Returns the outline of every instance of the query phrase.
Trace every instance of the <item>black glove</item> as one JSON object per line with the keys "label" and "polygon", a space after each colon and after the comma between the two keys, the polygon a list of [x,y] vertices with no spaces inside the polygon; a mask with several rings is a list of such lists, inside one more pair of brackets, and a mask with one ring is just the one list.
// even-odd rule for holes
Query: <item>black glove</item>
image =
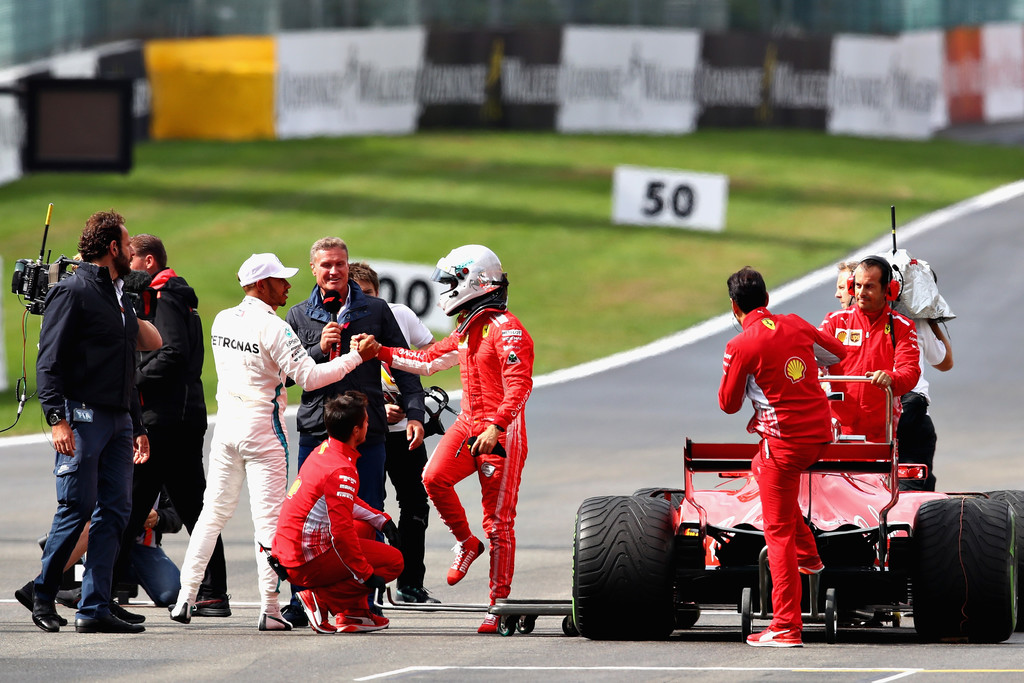
{"label": "black glove", "polygon": [[401,541],[398,528],[392,520],[387,520],[381,529],[381,532],[389,545],[397,549],[401,549]]}
{"label": "black glove", "polygon": [[265,554],[268,564],[282,581],[290,581],[286,568],[281,565],[277,557],[271,553],[271,549],[260,544],[260,547]]}
{"label": "black glove", "polygon": [[374,590],[382,590],[386,587],[386,582],[379,576],[373,573],[369,578],[364,581],[364,585]]}

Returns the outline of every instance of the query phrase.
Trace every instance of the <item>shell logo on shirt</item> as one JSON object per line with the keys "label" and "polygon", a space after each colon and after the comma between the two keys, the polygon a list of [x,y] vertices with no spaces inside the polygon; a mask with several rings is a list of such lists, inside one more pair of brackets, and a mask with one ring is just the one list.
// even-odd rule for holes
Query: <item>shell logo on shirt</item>
{"label": "shell logo on shirt", "polygon": [[803,379],[806,374],[806,366],[803,360],[797,357],[793,357],[787,360],[785,368],[785,374],[794,384]]}
{"label": "shell logo on shirt", "polygon": [[862,345],[863,333],[861,329],[836,329],[836,338],[845,345],[850,346],[858,346]]}
{"label": "shell logo on shirt", "polygon": [[766,328],[770,330],[775,330],[776,326],[775,321],[767,318],[760,320]]}

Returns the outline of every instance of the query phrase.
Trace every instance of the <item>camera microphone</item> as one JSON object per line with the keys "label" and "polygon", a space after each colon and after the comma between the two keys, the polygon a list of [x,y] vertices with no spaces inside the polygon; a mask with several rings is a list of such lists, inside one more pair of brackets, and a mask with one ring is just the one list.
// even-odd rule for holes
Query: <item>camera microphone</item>
{"label": "camera microphone", "polygon": [[[331,322],[337,322],[337,317],[342,307],[343,303],[340,293],[335,290],[325,290],[323,294],[322,303],[323,308],[331,315]],[[332,345],[328,360],[332,360],[340,355],[337,343]]]}
{"label": "camera microphone", "polygon": [[141,320],[154,320],[157,301],[157,292],[149,287],[152,281],[152,275],[144,271],[131,270],[123,279],[124,290],[130,299],[137,318]]}
{"label": "camera microphone", "polygon": [[132,270],[123,279],[125,292],[126,291],[138,294],[145,290],[150,284],[152,280],[152,276],[148,273],[144,271]]}

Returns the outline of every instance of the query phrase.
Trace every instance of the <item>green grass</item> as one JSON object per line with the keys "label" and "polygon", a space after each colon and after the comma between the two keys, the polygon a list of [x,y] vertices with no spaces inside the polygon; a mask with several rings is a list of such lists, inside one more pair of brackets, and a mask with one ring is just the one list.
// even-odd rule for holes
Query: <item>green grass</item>
{"label": "green grass", "polygon": [[[748,263],[762,271],[771,288],[837,259],[889,230],[889,204],[896,204],[900,223],[1022,177],[1024,150],[935,141],[924,143],[830,137],[820,133],[764,130],[709,130],[682,137],[565,136],[543,133],[441,133],[399,137],[243,143],[151,143],[137,147],[134,172],[126,176],[37,174],[0,188],[5,221],[0,226],[0,253],[4,260],[4,329],[8,378],[12,388],[22,368],[21,308],[9,288],[14,259],[37,256],[47,202],[56,204],[48,244],[54,254],[73,254],[84,219],[96,210],[114,208],[126,216],[129,232],[154,232],[166,241],[172,266],[196,288],[207,332],[214,315],[242,297],[234,273],[252,251],[275,251],[287,265],[306,265],[310,243],[324,235],[339,235],[349,243],[352,259],[388,259],[431,264],[456,245],[481,242],[496,250],[511,278],[511,305],[535,338],[538,375],[639,345],[682,329],[726,309],[725,278]],[[721,233],[612,226],[609,219],[612,170],[620,163],[728,174],[730,183],[727,229]],[[40,320],[30,315],[27,339],[29,388],[35,389],[34,360]],[[290,304],[303,299],[314,283],[307,268],[294,278]],[[32,400],[15,433],[40,430],[38,401]],[[0,428],[12,423],[15,403],[10,389],[0,401]],[[216,381],[209,348],[204,376],[211,412]],[[440,383],[457,387],[458,379],[450,370]]]}

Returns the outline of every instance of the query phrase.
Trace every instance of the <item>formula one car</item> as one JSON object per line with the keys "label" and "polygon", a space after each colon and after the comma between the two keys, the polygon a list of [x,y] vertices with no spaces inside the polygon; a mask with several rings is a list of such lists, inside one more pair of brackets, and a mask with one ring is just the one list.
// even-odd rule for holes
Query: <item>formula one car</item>
{"label": "formula one car", "polygon": [[[923,465],[899,465],[890,416],[886,443],[867,443],[860,437],[838,436],[823,458],[802,476],[800,503],[805,519],[815,535],[825,571],[804,579],[804,625],[824,622],[826,642],[835,643],[838,629],[901,624],[901,615],[912,615],[917,633],[926,641],[953,640],[990,644],[1008,639],[1015,629],[1018,596],[1017,537],[1024,535],[1024,506],[1024,491],[1006,491],[978,494],[899,491],[900,478],[924,479],[928,473]],[[685,489],[643,489],[630,496],[591,497],[583,502],[577,513],[573,561],[573,621],[581,636],[593,639],[659,639],[696,624],[703,608],[724,608],[740,611],[742,640],[751,633],[753,618],[770,618],[771,592],[757,484],[749,471],[757,443],[697,444],[687,439],[684,457]],[[694,474],[712,472],[739,485],[695,490]],[[864,382],[864,377],[823,377],[827,381]],[[635,613],[641,606],[643,619],[621,619],[623,613]]]}

